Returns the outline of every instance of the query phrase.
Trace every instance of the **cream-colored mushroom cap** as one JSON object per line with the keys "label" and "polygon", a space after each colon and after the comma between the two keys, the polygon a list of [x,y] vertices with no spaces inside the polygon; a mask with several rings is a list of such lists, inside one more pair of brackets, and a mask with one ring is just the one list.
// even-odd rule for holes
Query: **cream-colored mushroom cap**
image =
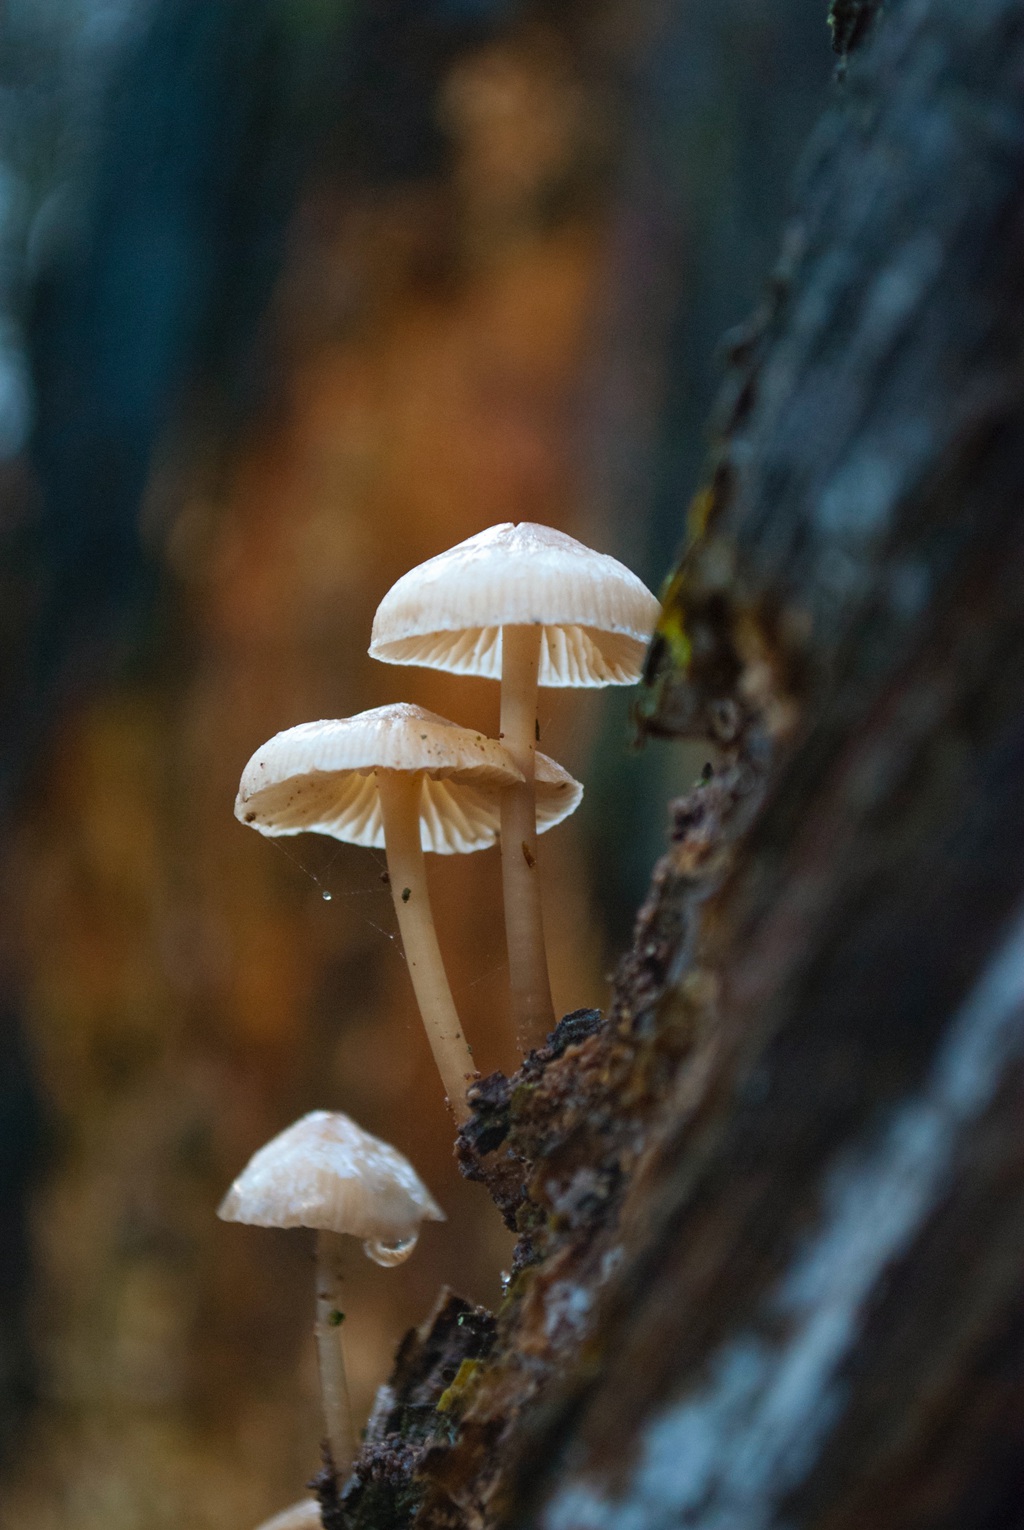
{"label": "cream-colored mushroom cap", "polygon": [[314,1110],[260,1148],[234,1182],[217,1211],[220,1219],[281,1229],[300,1226],[347,1234],[365,1240],[369,1255],[389,1264],[411,1252],[423,1220],[442,1220],[446,1218],[407,1159],[392,1146],[371,1135],[343,1114]]}
{"label": "cream-colored mushroom cap", "polygon": [[301,1501],[279,1512],[259,1525],[256,1530],[311,1530],[322,1525],[321,1507],[318,1501],[310,1498]]}
{"label": "cream-colored mushroom cap", "polygon": [[639,678],[646,649],[661,608],[656,598],[636,575],[613,557],[593,551],[576,540],[549,527],[531,523],[505,523],[487,529],[417,567],[399,579],[380,603],[374,620],[369,655],[379,660],[497,678],[501,675],[501,629],[503,625],[542,625],[539,685],[554,687],[588,687],[632,683]]}
{"label": "cream-colored mushroom cap", "polygon": [[[351,718],[306,723],[279,733],[254,754],[243,772],[235,806],[235,817],[268,836],[293,835],[304,831],[320,832],[361,846],[385,846],[375,769],[421,772],[420,832],[422,849],[441,854],[464,853],[492,846],[500,831],[500,789],[523,778],[502,744],[410,704],[396,704],[367,711]],[[554,761],[537,754],[537,826],[541,833],[570,816],[581,800],[584,788]]]}

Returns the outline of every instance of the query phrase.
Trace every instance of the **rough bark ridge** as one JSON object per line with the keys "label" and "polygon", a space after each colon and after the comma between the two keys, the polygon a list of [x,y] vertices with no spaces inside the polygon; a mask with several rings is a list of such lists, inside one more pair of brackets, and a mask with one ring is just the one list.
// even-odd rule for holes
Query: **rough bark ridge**
{"label": "rough bark ridge", "polygon": [[[640,711],[648,731],[705,733],[725,750],[721,768],[683,802],[607,1019],[573,1016],[512,1080],[485,1080],[459,1152],[522,1234],[517,1266],[490,1345],[435,1406],[399,1514],[386,1520],[354,1510],[347,1523],[577,1527],[993,1527],[1024,1524],[1024,592],[1024,11],[1020,0],[902,0],[874,24],[808,153],[794,221],[769,305],[732,350],[713,475],[692,509],[693,541],[670,589]],[[372,1435],[355,1481],[372,1473]]]}

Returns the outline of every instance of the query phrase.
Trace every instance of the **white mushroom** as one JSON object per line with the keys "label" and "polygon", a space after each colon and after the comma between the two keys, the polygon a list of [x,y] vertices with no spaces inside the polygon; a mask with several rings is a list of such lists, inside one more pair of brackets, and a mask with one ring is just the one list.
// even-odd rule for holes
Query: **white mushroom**
{"label": "white mushroom", "polygon": [[269,1519],[261,1523],[256,1530],[311,1530],[322,1525],[322,1519],[320,1505],[315,1499],[304,1499],[294,1504],[274,1515]]}
{"label": "white mushroom", "polygon": [[342,1113],[310,1112],[259,1150],[234,1182],[216,1213],[223,1220],[276,1228],[307,1227],[317,1230],[315,1333],[325,1425],[334,1471],[344,1475],[354,1457],[356,1444],[340,1337],[341,1311],[336,1239],[343,1234],[361,1238],[366,1255],[382,1266],[396,1265],[412,1254],[423,1220],[444,1220],[444,1215],[410,1164],[395,1148],[368,1133]]}
{"label": "white mushroom", "polygon": [[523,777],[504,791],[501,832],[505,910],[513,1010],[521,1035],[538,1042],[554,1023],[536,860],[533,794],[537,724],[537,688],[633,684],[639,677],[645,651],[660,610],[659,603],[638,577],[613,557],[597,553],[565,534],[541,525],[504,523],[479,533],[405,574],[384,597],[375,616],[369,653],[384,662],[417,665],[501,679],[500,737]]}
{"label": "white mushroom", "polygon": [[[475,1073],[443,965],[430,905],[423,851],[446,854],[471,852],[492,845],[499,836],[502,788],[521,779],[520,772],[502,745],[473,730],[463,729],[419,707],[399,704],[366,711],[352,718],[304,724],[276,735],[251,758],[243,773],[234,811],[239,820],[271,836],[313,831],[358,844],[385,848],[393,899],[414,990],[444,1088],[458,1120],[466,1117],[466,1086]],[[536,825],[542,832],[573,812],[582,797],[582,786],[552,761],[541,755],[537,762]]]}

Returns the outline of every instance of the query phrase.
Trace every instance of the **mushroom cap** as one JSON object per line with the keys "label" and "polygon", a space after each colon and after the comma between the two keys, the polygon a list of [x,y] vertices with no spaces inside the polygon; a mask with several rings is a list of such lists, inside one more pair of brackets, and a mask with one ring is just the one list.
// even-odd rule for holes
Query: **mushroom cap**
{"label": "mushroom cap", "polygon": [[502,625],[542,625],[539,685],[551,687],[589,687],[633,683],[639,678],[645,652],[662,607],[640,579],[615,558],[594,551],[569,536],[545,526],[526,522],[495,525],[409,571],[385,594],[374,619],[369,654],[376,659],[395,664],[410,664],[500,679]]}
{"label": "mushroom cap", "polygon": [[[495,844],[500,831],[500,789],[523,779],[504,746],[476,731],[460,727],[421,708],[404,703],[377,708],[348,719],[309,722],[279,733],[253,755],[243,772],[235,806],[235,817],[267,836],[293,835],[305,831],[324,833],[355,844],[382,848],[384,839],[375,769],[422,772],[420,827],[422,849],[441,854],[466,853]],[[583,786],[553,761],[538,752],[536,759],[537,831],[544,832],[571,814],[582,800]]]}
{"label": "mushroom cap", "polygon": [[223,1220],[280,1228],[302,1226],[352,1235],[369,1243],[400,1246],[416,1241],[421,1221],[446,1219],[408,1160],[392,1146],[371,1135],[343,1114],[315,1110],[300,1119],[256,1152],[223,1199],[217,1214]]}
{"label": "mushroom cap", "polygon": [[317,1499],[309,1498],[298,1502],[279,1512],[259,1525],[256,1530],[318,1530],[322,1525],[321,1507]]}

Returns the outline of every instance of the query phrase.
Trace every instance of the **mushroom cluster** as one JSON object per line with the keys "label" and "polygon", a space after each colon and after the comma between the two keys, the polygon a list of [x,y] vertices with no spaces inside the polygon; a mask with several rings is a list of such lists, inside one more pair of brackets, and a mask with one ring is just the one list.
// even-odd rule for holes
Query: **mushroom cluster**
{"label": "mushroom cluster", "polygon": [[[350,718],[306,723],[277,734],[253,754],[243,772],[234,810],[240,821],[271,837],[313,832],[382,850],[413,989],[450,1108],[459,1123],[468,1115],[467,1088],[476,1072],[450,988],[431,911],[424,854],[452,855],[500,844],[511,1008],[523,1046],[540,1044],[555,1022],[546,956],[536,838],[576,811],[584,788],[538,748],[538,687],[592,687],[635,683],[660,609],[657,599],[627,567],[546,526],[506,523],[483,531],[410,571],[385,596],[374,619],[369,653],[382,662],[423,666],[500,680],[500,720],[497,740],[406,703],[379,707]],[[343,1116],[315,1110],[257,1152],[223,1201],[218,1214],[228,1221],[317,1229],[316,1339],[328,1450],[336,1474],[347,1472],[356,1447],[341,1349],[336,1240],[340,1233],[360,1238],[368,1255],[381,1264],[394,1264],[411,1254],[422,1221],[444,1216],[403,1155]],[[307,1499],[273,1520],[264,1530],[317,1522],[315,1506]]]}

